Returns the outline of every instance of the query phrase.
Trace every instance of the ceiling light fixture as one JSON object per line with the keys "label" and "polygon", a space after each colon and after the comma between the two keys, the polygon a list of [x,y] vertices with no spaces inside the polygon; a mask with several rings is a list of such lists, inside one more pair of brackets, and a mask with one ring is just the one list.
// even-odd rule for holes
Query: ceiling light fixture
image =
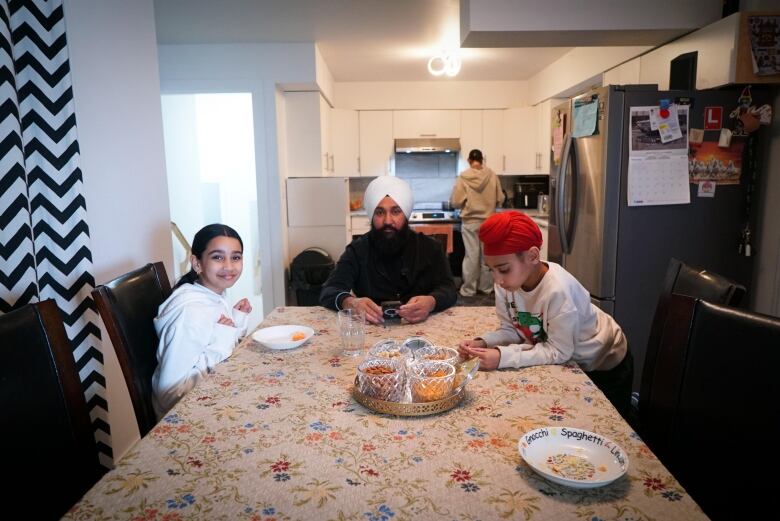
{"label": "ceiling light fixture", "polygon": [[430,58],[428,62],[428,69],[430,73],[435,76],[439,76],[446,75],[450,77],[456,76],[459,72],[461,68],[461,60],[456,50],[451,50],[449,51],[443,50]]}

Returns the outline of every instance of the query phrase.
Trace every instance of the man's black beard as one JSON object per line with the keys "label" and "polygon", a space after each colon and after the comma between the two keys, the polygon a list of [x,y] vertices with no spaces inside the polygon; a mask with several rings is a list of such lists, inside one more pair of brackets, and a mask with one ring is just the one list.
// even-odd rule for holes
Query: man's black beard
{"label": "man's black beard", "polygon": [[384,229],[391,229],[395,231],[395,229],[389,226],[378,229],[372,226],[369,237],[372,243],[377,249],[381,255],[386,256],[396,255],[402,251],[411,232],[408,223],[404,223],[403,227],[389,237],[385,235]]}

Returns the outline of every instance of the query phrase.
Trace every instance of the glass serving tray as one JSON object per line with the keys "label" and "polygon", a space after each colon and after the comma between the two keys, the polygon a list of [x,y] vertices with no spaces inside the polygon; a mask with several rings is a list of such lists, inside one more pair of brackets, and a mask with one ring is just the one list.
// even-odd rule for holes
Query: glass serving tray
{"label": "glass serving tray", "polygon": [[475,357],[456,364],[456,371],[453,389],[450,395],[442,399],[428,402],[412,402],[411,397],[411,392],[408,386],[403,400],[398,402],[383,400],[368,396],[358,389],[356,377],[352,393],[356,401],[365,407],[377,413],[390,414],[398,416],[424,416],[444,412],[453,408],[461,402],[466,393],[466,385],[473,377],[479,367],[479,359]]}

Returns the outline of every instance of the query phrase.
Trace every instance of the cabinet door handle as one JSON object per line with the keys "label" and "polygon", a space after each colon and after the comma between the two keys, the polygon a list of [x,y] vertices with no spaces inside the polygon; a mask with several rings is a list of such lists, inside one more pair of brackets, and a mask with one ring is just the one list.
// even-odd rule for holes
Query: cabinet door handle
{"label": "cabinet door handle", "polygon": [[357,171],[360,175],[361,173],[361,165],[360,156],[358,156],[357,159]]}
{"label": "cabinet door handle", "polygon": [[434,133],[430,133],[428,134],[420,134],[420,137],[435,137],[438,135]]}
{"label": "cabinet door handle", "polygon": [[504,154],[502,157],[502,171],[506,171],[506,157]]}
{"label": "cabinet door handle", "polygon": [[324,169],[327,173],[329,170],[329,162],[328,153],[324,153],[323,155],[324,159]]}
{"label": "cabinet door handle", "polygon": [[331,154],[330,157],[330,168],[331,172],[335,173],[335,159],[333,154]]}

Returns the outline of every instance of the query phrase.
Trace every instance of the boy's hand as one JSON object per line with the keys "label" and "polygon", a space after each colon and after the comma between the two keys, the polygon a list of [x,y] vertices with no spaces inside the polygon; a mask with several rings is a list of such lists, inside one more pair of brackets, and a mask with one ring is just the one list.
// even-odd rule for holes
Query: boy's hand
{"label": "boy's hand", "polygon": [[251,313],[252,309],[251,305],[246,297],[237,302],[233,309],[235,309],[244,313]]}
{"label": "boy's hand", "polygon": [[218,324],[226,325],[228,326],[235,327],[233,320],[227,317],[223,314],[222,314],[218,320]]}
{"label": "boy's hand", "polygon": [[487,348],[485,341],[481,339],[475,339],[473,340],[465,340],[460,342],[457,349],[460,355],[467,359],[476,356],[470,350],[473,348]]}
{"label": "boy's hand", "polygon": [[493,348],[472,347],[467,350],[470,356],[477,356],[480,360],[480,364],[479,369],[487,371],[497,369],[499,365],[501,354],[500,350]]}

